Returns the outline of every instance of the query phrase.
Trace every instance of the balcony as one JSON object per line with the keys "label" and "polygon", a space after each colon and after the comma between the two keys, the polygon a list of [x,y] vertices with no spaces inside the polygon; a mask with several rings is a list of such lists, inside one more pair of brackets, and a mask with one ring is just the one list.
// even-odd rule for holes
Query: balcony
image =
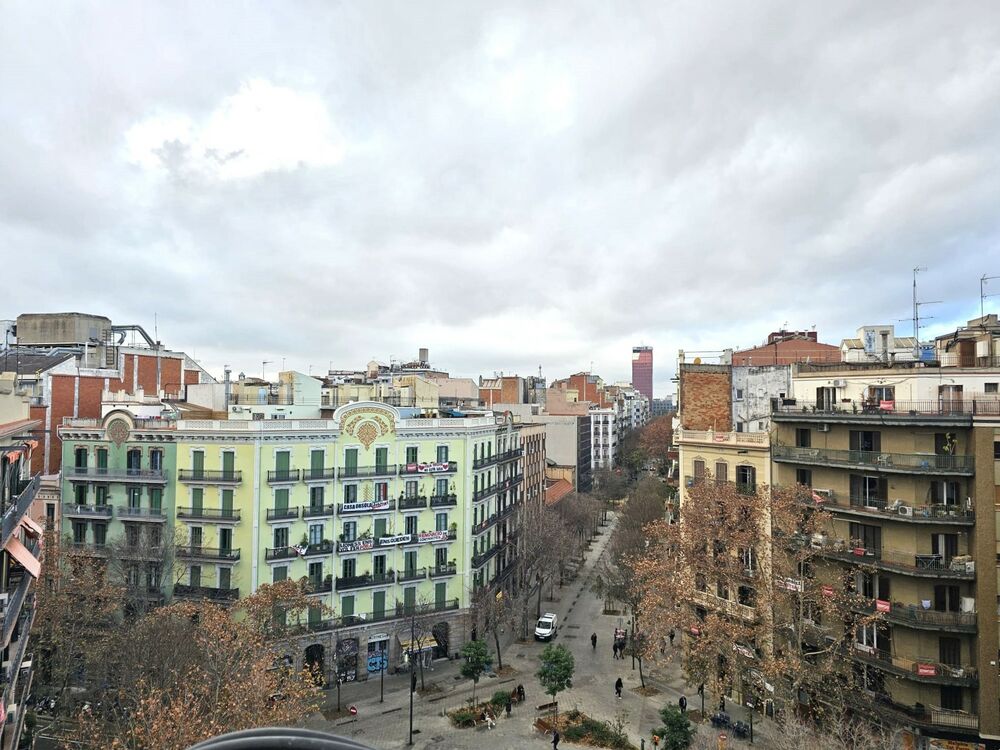
{"label": "balcony", "polygon": [[321,594],[326,594],[333,591],[333,579],[332,575],[327,575],[322,580],[313,578],[305,580],[305,592],[310,595]]}
{"label": "balcony", "polygon": [[500,521],[510,516],[516,511],[518,503],[511,503],[500,511],[491,515],[491,516],[472,527],[472,534],[476,535],[482,533]]}
{"label": "balcony", "polygon": [[758,616],[755,608],[721,597],[706,591],[694,591],[692,595],[694,600],[698,602],[707,609],[724,613],[741,620],[749,622],[755,622]]}
{"label": "balcony", "polygon": [[415,496],[411,497],[401,496],[398,501],[398,510],[419,509],[427,508],[428,504],[428,498],[425,496]]}
{"label": "balcony", "polygon": [[965,556],[960,556],[949,560],[938,554],[925,554],[881,548],[868,548],[850,545],[844,540],[836,540],[829,544],[820,545],[818,554],[823,557],[849,563],[871,566],[878,569],[916,577],[964,580],[975,580],[974,563]]}
{"label": "balcony", "polygon": [[[785,399],[783,403],[773,405],[772,418],[777,422],[813,422],[853,424],[918,425],[943,426],[971,426],[973,414],[977,413],[975,400],[950,399],[913,401],[883,401],[865,400],[845,401],[829,404]],[[980,404],[989,408],[977,410],[984,413],[995,413],[996,401],[984,402]]]}
{"label": "balcony", "polygon": [[69,518],[77,518],[98,519],[107,520],[112,518],[114,508],[110,505],[83,505],[67,504],[62,511],[63,516]]}
{"label": "balcony", "polygon": [[267,480],[268,484],[286,484],[298,482],[300,480],[301,472],[299,469],[289,469],[285,470],[269,470],[267,473]]}
{"label": "balcony", "polygon": [[432,495],[430,498],[430,507],[434,508],[437,507],[452,507],[457,506],[458,502],[457,495],[452,493],[453,494],[439,495]]}
{"label": "balcony", "polygon": [[323,504],[312,505],[303,508],[303,517],[309,519],[309,518],[334,517],[335,505],[331,503],[323,505]]}
{"label": "balcony", "polygon": [[[894,602],[883,602],[881,612],[886,621],[916,629],[934,631],[947,631],[965,633],[975,633],[977,629],[976,612],[942,611]],[[874,600],[869,603],[855,608],[860,613],[871,615],[880,611]]]}
{"label": "balcony", "polygon": [[408,604],[396,601],[395,612],[395,618],[405,618],[414,615],[418,616],[433,612],[439,612],[456,610],[460,608],[459,599],[447,599],[426,604]]}
{"label": "balcony", "polygon": [[299,519],[300,515],[300,509],[297,505],[296,507],[277,508],[266,509],[266,520],[269,522],[295,520]]}
{"label": "balcony", "polygon": [[302,553],[303,557],[309,557],[333,554],[334,546],[333,541],[325,540],[318,543],[311,543],[306,545],[304,550]]}
{"label": "balcony", "polygon": [[476,502],[490,497],[496,494],[499,487],[499,483],[494,483],[493,485],[479,489],[474,491],[473,496],[473,501]]}
{"label": "balcony", "polygon": [[867,497],[850,496],[850,507],[832,505],[826,506],[831,512],[922,524],[975,525],[975,514],[973,509],[955,504],[934,504],[912,505],[897,500],[890,503],[886,500]]}
{"label": "balcony", "polygon": [[[32,586],[34,579],[25,571],[17,580],[13,579],[8,582],[7,592],[9,599],[3,611],[2,618],[2,643],[4,647],[10,642],[16,622],[20,616],[22,607],[28,596],[29,590]],[[37,545],[32,548],[32,553],[38,555]]]}
{"label": "balcony", "polygon": [[108,555],[108,548],[106,544],[101,544],[75,541],[71,543],[70,549],[72,554],[91,557],[104,557]]}
{"label": "balcony", "polygon": [[337,471],[333,468],[323,468],[321,469],[306,469],[302,470],[303,476],[303,480],[307,482],[314,481],[330,481],[334,479]]}
{"label": "balcony", "polygon": [[497,463],[499,459],[499,455],[488,456],[474,459],[473,464],[473,469],[477,470],[489,467]]}
{"label": "balcony", "polygon": [[[409,538],[394,543],[405,545],[412,545],[439,542],[452,541],[457,538],[457,532],[452,530],[444,531],[433,530],[435,531],[425,531],[414,534],[404,535]],[[381,547],[382,540],[380,538],[379,542]],[[397,541],[400,538],[396,537]]]}
{"label": "balcony", "polygon": [[877,472],[913,474],[972,476],[975,472],[975,462],[973,456],[889,453],[884,452],[793,447],[776,445],[772,447],[772,459],[777,462],[820,466],[857,468]]}
{"label": "balcony", "polygon": [[337,504],[337,514],[343,514],[378,513],[395,510],[396,506],[395,500],[384,499],[380,500],[361,502],[346,502]]}
{"label": "balcony", "polygon": [[473,556],[472,561],[472,567],[477,568],[482,566],[498,553],[505,543],[497,542],[490,548]]}
{"label": "balcony", "polygon": [[948,665],[931,660],[915,659],[894,655],[887,651],[858,643],[844,646],[853,659],[874,665],[885,672],[919,682],[968,687],[978,686],[978,677],[975,667],[969,666]]}
{"label": "balcony", "polygon": [[381,465],[362,467],[344,467],[339,470],[338,478],[342,480],[348,480],[361,478],[382,477],[392,477],[397,475],[397,465],[387,465]]}
{"label": "balcony", "polygon": [[423,580],[427,577],[427,567],[420,567],[422,568],[409,569],[405,569],[399,572],[398,577],[398,582],[400,583]]}
{"label": "balcony", "polygon": [[372,574],[368,573],[359,575],[340,577],[336,577],[336,588],[338,591],[392,584],[396,582],[396,575],[394,571],[388,571],[387,573],[381,574]]}
{"label": "balcony", "polygon": [[445,565],[431,567],[429,573],[430,578],[452,576],[457,574],[457,565],[454,563],[450,563]]}
{"label": "balcony", "polygon": [[268,561],[293,559],[299,556],[298,550],[293,546],[283,546],[285,547],[265,548],[265,560]]}
{"label": "balcony", "polygon": [[242,472],[233,470],[211,471],[207,470],[185,469],[178,469],[178,481],[195,484],[204,484],[235,485],[241,483],[242,479]]}
{"label": "balcony", "polygon": [[72,482],[93,482],[139,484],[166,484],[167,478],[162,469],[147,469],[129,468],[121,469],[102,467],[68,467],[65,471],[67,479]]}
{"label": "balcony", "polygon": [[231,601],[235,601],[239,599],[239,588],[223,588],[203,586],[194,586],[183,584],[175,584],[173,590],[174,596],[180,598],[192,598],[226,602]]}
{"label": "balcony", "polygon": [[498,462],[504,462],[519,458],[523,455],[523,448],[516,448],[500,454],[496,457]]}
{"label": "balcony", "polygon": [[241,514],[239,509],[224,509],[182,506],[177,508],[177,519],[184,519],[197,520],[210,523],[231,524],[238,523],[241,519]]}
{"label": "balcony", "polygon": [[206,547],[198,545],[181,545],[177,547],[177,553],[178,557],[184,558],[233,562],[240,559],[240,548],[226,548]]}
{"label": "balcony", "polygon": [[119,506],[117,510],[118,518],[124,521],[132,521],[162,523],[166,521],[166,512],[161,508],[149,508],[125,506]]}
{"label": "balcony", "polygon": [[40,485],[40,476],[36,475],[32,479],[25,481],[20,481],[18,485],[14,487],[15,496],[12,503],[3,514],[0,535],[4,545],[18,526],[34,500]]}
{"label": "balcony", "polygon": [[497,481],[497,492],[504,491],[514,488],[523,481],[523,475],[518,475]]}
{"label": "balcony", "polygon": [[707,430],[678,429],[675,434],[675,439],[677,443],[738,446],[748,448],[767,449],[770,445],[770,435],[766,432],[719,432]]}
{"label": "balcony", "polygon": [[861,691],[847,695],[851,708],[870,718],[888,719],[891,724],[915,727],[932,730],[944,728],[955,732],[966,732],[972,735],[977,735],[979,725],[978,716],[967,712],[920,705],[913,706],[894,702],[888,695],[881,695]]}
{"label": "balcony", "polygon": [[457,462],[453,461],[445,462],[417,463],[410,463],[399,466],[399,474],[404,476],[411,475],[436,475],[453,473],[457,471]]}

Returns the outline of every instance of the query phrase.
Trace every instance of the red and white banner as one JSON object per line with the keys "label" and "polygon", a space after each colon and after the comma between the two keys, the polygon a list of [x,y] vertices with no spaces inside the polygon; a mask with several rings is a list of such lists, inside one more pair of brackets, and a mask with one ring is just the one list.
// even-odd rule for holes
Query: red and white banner
{"label": "red and white banner", "polygon": [[891,608],[890,602],[885,600],[876,600],[875,603],[876,611],[885,613],[890,612]]}

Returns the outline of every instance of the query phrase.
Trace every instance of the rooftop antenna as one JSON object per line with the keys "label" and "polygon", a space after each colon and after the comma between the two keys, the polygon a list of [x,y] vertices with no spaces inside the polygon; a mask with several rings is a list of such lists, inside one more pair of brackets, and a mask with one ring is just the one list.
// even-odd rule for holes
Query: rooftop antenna
{"label": "rooftop antenna", "polygon": [[262,363],[262,380],[266,380],[265,375],[265,368],[267,364],[272,364],[273,362],[274,361],[263,360]]}
{"label": "rooftop antenna", "polygon": [[985,298],[990,297],[1000,296],[1000,293],[989,294],[985,294],[985,285],[991,280],[1000,279],[1000,276],[991,276],[983,275],[980,280],[980,290],[981,312],[981,318],[985,317],[984,308],[984,302]]}

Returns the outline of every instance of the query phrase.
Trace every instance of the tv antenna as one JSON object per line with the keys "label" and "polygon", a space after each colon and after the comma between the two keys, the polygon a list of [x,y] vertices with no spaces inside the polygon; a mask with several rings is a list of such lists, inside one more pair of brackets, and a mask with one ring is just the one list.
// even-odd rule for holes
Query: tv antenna
{"label": "tv antenna", "polygon": [[[917,347],[919,347],[920,311],[920,307],[926,305],[941,304],[941,301],[935,301],[919,302],[917,299],[917,273],[927,271],[927,268],[922,266],[913,267],[912,303],[913,305],[913,336],[917,343]],[[933,319],[932,315],[924,319]]]}
{"label": "tv antenna", "polygon": [[262,363],[262,380],[266,380],[265,375],[265,368],[267,364],[273,364],[273,361],[263,360]]}
{"label": "tv antenna", "polygon": [[991,276],[983,275],[980,279],[980,290],[981,312],[981,318],[985,317],[984,308],[984,298],[1000,296],[1000,292],[992,294],[985,294],[985,285],[991,280],[1000,279],[1000,276]]}

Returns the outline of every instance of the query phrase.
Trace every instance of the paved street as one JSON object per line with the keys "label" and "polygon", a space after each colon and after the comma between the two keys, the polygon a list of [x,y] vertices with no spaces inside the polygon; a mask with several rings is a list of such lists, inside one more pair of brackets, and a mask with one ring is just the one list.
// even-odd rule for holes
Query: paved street
{"label": "paved street", "polygon": [[[595,566],[607,544],[613,524],[608,526],[594,544],[577,579],[557,591],[558,602],[543,602],[543,610],[558,612],[562,624],[556,641],[572,649],[577,666],[572,689],[559,696],[560,710],[576,708],[597,719],[613,719],[618,711],[627,712],[627,725],[637,747],[641,736],[648,737],[651,729],[659,724],[658,711],[665,703],[676,703],[683,690],[691,708],[699,708],[698,694],[687,689],[674,662],[649,665],[646,683],[662,691],[656,696],[644,697],[635,692],[640,678],[630,659],[615,661],[612,655],[612,634],[616,625],[625,625],[625,617],[603,615],[602,604],[589,590]],[[501,718],[495,729],[455,729],[443,711],[460,706],[471,693],[471,682],[458,677],[458,662],[441,662],[425,678],[439,688],[438,692],[414,696],[414,747],[480,748],[485,741],[494,748],[522,748],[526,742],[542,747],[550,740],[533,729],[536,706],[547,701],[534,675],[543,643],[514,643],[504,651],[504,662],[520,672],[512,677],[481,679],[476,695],[488,696],[498,689],[511,689],[520,681],[528,692],[526,704],[515,709],[511,719]],[[342,688],[342,706],[356,705],[358,717],[329,721],[318,718],[308,723],[311,727],[349,736],[376,748],[406,748],[408,720],[407,675],[385,677],[385,702],[380,704],[378,679]],[[756,747],[767,747],[766,738],[772,729],[769,723],[755,721]],[[615,699],[613,685],[619,675],[625,683],[622,700]],[[598,649],[593,652],[589,635],[598,632]],[[713,737],[718,733],[705,724],[700,731]],[[709,712],[716,702],[710,695],[705,701]],[[738,707],[729,711],[736,718],[743,718]],[[734,739],[730,747],[749,744]],[[330,692],[335,706],[336,693]]]}

